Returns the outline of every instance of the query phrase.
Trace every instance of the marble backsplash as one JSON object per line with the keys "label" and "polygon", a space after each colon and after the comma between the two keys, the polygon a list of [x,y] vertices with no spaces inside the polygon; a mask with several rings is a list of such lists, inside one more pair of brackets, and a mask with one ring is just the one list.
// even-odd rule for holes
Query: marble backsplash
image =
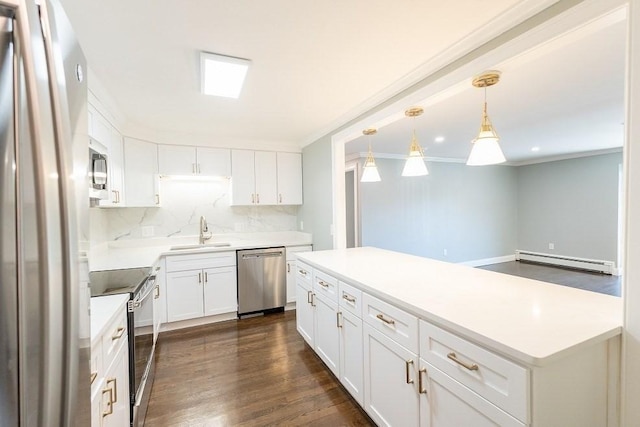
{"label": "marble backsplash", "polygon": [[90,213],[92,245],[107,241],[156,237],[192,236],[199,234],[199,221],[201,214],[206,217],[210,229],[214,234],[274,231],[296,231],[298,206],[230,206],[230,191],[229,180],[209,181],[164,179],[160,181],[161,207],[145,208],[92,208]]}

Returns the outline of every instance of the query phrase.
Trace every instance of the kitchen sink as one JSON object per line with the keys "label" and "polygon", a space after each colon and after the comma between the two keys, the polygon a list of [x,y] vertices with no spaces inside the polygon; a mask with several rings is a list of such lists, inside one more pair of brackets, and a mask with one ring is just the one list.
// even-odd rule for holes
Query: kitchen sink
{"label": "kitchen sink", "polygon": [[182,245],[169,247],[171,251],[178,250],[185,250],[205,248],[210,248],[227,247],[231,246],[231,244],[227,242],[218,242],[214,243],[200,244]]}

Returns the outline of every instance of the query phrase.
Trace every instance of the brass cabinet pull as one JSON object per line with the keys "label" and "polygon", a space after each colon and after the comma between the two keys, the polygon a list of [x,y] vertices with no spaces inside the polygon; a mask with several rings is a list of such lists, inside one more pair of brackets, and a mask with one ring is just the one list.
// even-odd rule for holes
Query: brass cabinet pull
{"label": "brass cabinet pull", "polygon": [[253,192],[251,195],[252,204],[255,203],[255,195]]}
{"label": "brass cabinet pull", "polygon": [[161,268],[162,267],[159,266],[155,267],[155,269],[156,273],[158,270],[159,272]]}
{"label": "brass cabinet pull", "polygon": [[94,384],[93,383],[97,377],[97,372],[93,372],[92,371],[91,376],[90,384]]}
{"label": "brass cabinet pull", "polygon": [[200,174],[201,174],[201,167],[199,163],[197,165],[197,173]]}
{"label": "brass cabinet pull", "polygon": [[121,202],[120,198],[120,194],[119,190],[116,190],[116,203],[120,204],[119,203]]}
{"label": "brass cabinet pull", "polygon": [[319,283],[318,284],[325,288],[328,288],[329,286],[329,284],[325,283],[325,282],[321,280],[317,282]]}
{"label": "brass cabinet pull", "polygon": [[117,191],[115,190],[111,190],[113,194],[114,198],[113,203],[116,204],[118,203]]}
{"label": "brass cabinet pull", "polygon": [[102,395],[106,394],[104,393],[109,393],[109,400],[107,404],[107,410],[101,414],[103,415],[101,416],[105,417],[112,414],[113,412],[113,390],[110,388],[106,388],[102,390]]}
{"label": "brass cabinet pull", "polygon": [[201,284],[202,282],[202,273],[200,273],[202,272],[198,273],[198,283]]}
{"label": "brass cabinet pull", "polygon": [[160,199],[159,194],[155,194],[156,201],[156,205],[159,205],[160,203]]}
{"label": "brass cabinet pull", "polygon": [[473,371],[477,371],[479,368],[477,364],[468,364],[458,359],[455,353],[451,352],[447,354],[447,358],[462,366],[468,370]]}
{"label": "brass cabinet pull", "polygon": [[350,296],[346,294],[343,294],[343,299],[350,303],[354,303],[355,305],[356,300],[355,298]]}
{"label": "brass cabinet pull", "polygon": [[279,203],[282,203],[282,194],[279,194]]}
{"label": "brass cabinet pull", "polygon": [[299,269],[299,273],[304,276],[306,277],[307,276],[307,272],[305,270]]}
{"label": "brass cabinet pull", "polygon": [[258,204],[260,203],[259,198],[259,193],[256,193],[256,203]]}
{"label": "brass cabinet pull", "polygon": [[312,293],[311,296],[311,304],[314,308],[316,305],[315,303],[314,305],[315,299],[315,293]]}
{"label": "brass cabinet pull", "polygon": [[204,272],[204,283],[208,283],[208,273],[206,272]]}
{"label": "brass cabinet pull", "polygon": [[287,273],[290,273],[291,269],[290,271],[290,263],[287,263]]}
{"label": "brass cabinet pull", "polygon": [[120,339],[123,336],[125,329],[124,327],[118,327],[116,331],[112,337],[111,337],[113,341]]}
{"label": "brass cabinet pull", "polygon": [[389,325],[394,325],[395,323],[396,322],[392,319],[388,319],[386,318],[381,314],[377,314],[376,318],[377,318],[382,321]]}
{"label": "brass cabinet pull", "polygon": [[423,387],[423,373],[425,374],[427,373],[427,369],[425,368],[423,368],[419,370],[419,393],[422,394],[427,394],[427,390]]}
{"label": "brass cabinet pull", "polygon": [[338,328],[342,328],[343,326],[343,325],[341,321],[342,316],[342,312],[337,312],[336,315],[336,325]]}
{"label": "brass cabinet pull", "polygon": [[114,378],[109,378],[106,383],[108,385],[111,383],[113,383],[113,388],[112,386],[113,394],[113,403],[117,403],[118,399],[117,392],[117,378],[113,377]]}
{"label": "brass cabinet pull", "polygon": [[155,292],[154,299],[158,299],[160,296],[159,285],[156,285],[154,291],[155,289]]}
{"label": "brass cabinet pull", "polygon": [[406,372],[406,382],[407,384],[411,384],[414,383],[414,380],[410,378],[410,365],[413,365],[414,362],[413,359],[408,359],[410,360],[406,360],[405,364]]}
{"label": "brass cabinet pull", "polygon": [[312,291],[308,291],[308,298],[307,300],[309,301],[306,301],[310,304],[312,303],[311,298]]}
{"label": "brass cabinet pull", "polygon": [[192,173],[195,174],[196,174],[196,164],[194,163],[192,163]]}

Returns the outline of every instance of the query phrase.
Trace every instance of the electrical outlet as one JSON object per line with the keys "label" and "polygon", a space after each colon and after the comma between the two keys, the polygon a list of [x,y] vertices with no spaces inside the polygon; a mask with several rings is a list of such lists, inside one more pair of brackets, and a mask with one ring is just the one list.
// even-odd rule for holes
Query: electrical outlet
{"label": "electrical outlet", "polygon": [[143,226],[142,225],[141,230],[142,237],[153,237],[154,235],[154,227],[152,226]]}
{"label": "electrical outlet", "polygon": [[304,230],[304,226],[303,221],[300,221],[300,231],[303,231]]}
{"label": "electrical outlet", "polygon": [[554,243],[549,243],[548,247],[550,250],[554,250],[555,248],[555,247]]}
{"label": "electrical outlet", "polygon": [[443,255],[446,256],[448,255],[448,252],[446,248],[444,249],[443,250]]}

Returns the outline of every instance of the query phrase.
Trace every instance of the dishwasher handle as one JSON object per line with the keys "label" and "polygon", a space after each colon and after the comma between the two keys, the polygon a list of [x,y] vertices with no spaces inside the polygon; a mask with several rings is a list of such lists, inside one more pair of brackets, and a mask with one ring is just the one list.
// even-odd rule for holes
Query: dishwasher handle
{"label": "dishwasher handle", "polygon": [[284,255],[283,251],[279,251],[277,252],[270,252],[251,254],[244,254],[242,255],[242,259],[264,258],[271,257],[280,257]]}

